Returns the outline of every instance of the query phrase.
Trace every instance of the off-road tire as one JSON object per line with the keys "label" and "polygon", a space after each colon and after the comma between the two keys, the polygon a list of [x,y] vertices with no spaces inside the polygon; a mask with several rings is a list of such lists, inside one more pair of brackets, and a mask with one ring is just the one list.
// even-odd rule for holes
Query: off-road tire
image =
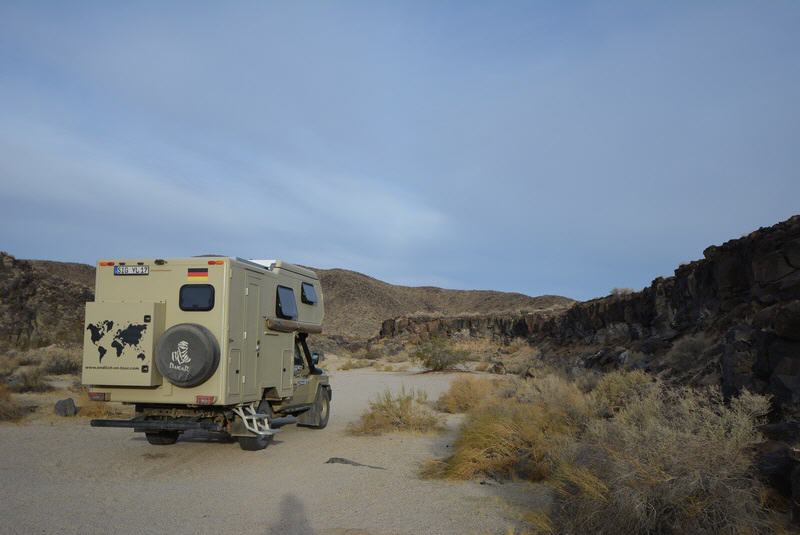
{"label": "off-road tire", "polygon": [[237,437],[241,449],[245,451],[258,451],[266,448],[272,440],[273,436],[267,435],[259,437],[260,436]]}
{"label": "off-road tire", "polygon": [[318,388],[314,403],[308,414],[308,420],[297,425],[314,429],[324,429],[328,423],[330,415],[330,393],[327,387]]}
{"label": "off-road tire", "polygon": [[145,434],[148,442],[152,445],[170,445],[174,444],[177,440],[179,436],[179,431],[156,431],[154,432],[146,432]]}
{"label": "off-road tire", "polygon": [[[273,435],[259,436],[252,435],[254,436],[242,436],[236,437],[239,443],[240,448],[245,451],[259,451],[265,449],[273,439]],[[268,401],[262,399],[257,411],[268,414],[268,420],[272,420],[273,416],[273,412],[271,406]]]}

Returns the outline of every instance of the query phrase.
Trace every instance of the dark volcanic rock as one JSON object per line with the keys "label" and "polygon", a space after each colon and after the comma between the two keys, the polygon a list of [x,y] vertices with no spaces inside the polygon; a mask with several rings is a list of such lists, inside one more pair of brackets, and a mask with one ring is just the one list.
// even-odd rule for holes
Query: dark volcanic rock
{"label": "dark volcanic rock", "polygon": [[78,413],[78,409],[74,402],[73,398],[67,398],[57,401],[55,404],[54,410],[56,415],[64,417],[69,417],[74,416]]}
{"label": "dark volcanic rock", "polygon": [[[679,266],[672,277],[659,277],[641,291],[615,295],[575,304],[562,313],[514,314],[443,318],[407,317],[383,321],[381,336],[390,337],[412,334],[422,337],[439,334],[450,335],[457,333],[506,339],[522,336],[535,344],[546,344],[560,354],[584,354],[583,365],[604,370],[627,365],[618,346],[647,354],[649,365],[664,372],[674,372],[702,384],[718,376],[725,395],[736,395],[742,388],[773,395],[776,407],[787,415],[800,414],[800,215],[768,228],[762,228],[745,236],[705,250],[703,259]],[[693,370],[670,369],[678,364],[664,359],[675,340],[702,332],[710,341],[712,348],[699,355],[705,362],[691,362]]]}
{"label": "dark volcanic rock", "polygon": [[87,285],[88,273],[94,272],[92,267],[75,264],[63,264],[77,271],[81,271],[81,276],[62,277],[65,267],[60,271],[39,269],[30,261],[18,260],[4,252],[0,252],[0,346],[24,349],[44,346],[52,344],[81,343],[83,334],[84,302],[93,300],[93,285]]}

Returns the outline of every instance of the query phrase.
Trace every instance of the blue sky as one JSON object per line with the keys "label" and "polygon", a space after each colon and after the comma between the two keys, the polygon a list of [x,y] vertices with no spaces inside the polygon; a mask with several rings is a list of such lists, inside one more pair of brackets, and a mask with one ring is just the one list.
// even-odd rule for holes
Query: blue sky
{"label": "blue sky", "polygon": [[395,283],[596,297],[615,287],[643,287],[683,262],[701,257],[704,248],[800,213],[800,3],[794,2],[174,2],[0,2],[0,10],[0,247],[19,257],[93,262],[101,258],[219,253],[252,258],[282,258],[307,265],[350,268]]}

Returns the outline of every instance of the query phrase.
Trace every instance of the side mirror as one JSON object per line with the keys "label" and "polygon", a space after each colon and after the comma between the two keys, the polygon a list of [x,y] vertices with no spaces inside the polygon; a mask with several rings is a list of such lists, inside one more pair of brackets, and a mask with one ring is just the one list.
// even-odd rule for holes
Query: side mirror
{"label": "side mirror", "polygon": [[314,365],[316,365],[319,363],[320,359],[320,357],[318,353],[316,352],[312,352],[311,355],[311,360]]}

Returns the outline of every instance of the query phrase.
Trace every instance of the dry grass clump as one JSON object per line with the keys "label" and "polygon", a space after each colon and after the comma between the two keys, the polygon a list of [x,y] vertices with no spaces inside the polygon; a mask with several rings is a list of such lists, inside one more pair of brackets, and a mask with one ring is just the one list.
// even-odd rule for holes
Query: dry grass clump
{"label": "dry grass clump", "polygon": [[5,378],[13,374],[17,370],[19,366],[19,362],[17,357],[6,356],[1,358],[0,359],[0,378]]}
{"label": "dry grass clump", "polygon": [[755,533],[770,532],[769,514],[760,500],[764,488],[754,477],[750,448],[762,439],[756,429],[769,409],[769,399],[746,392],[726,405],[719,392],[671,387],[640,372],[618,372],[602,378],[593,392],[585,393],[568,380],[554,375],[528,380],[505,381],[482,403],[470,410],[449,458],[426,465],[422,475],[466,479],[481,475],[500,479],[515,477],[544,482],[556,489],[557,499],[550,514],[556,533]]}
{"label": "dry grass clump", "polygon": [[358,435],[380,435],[388,432],[397,431],[430,432],[441,427],[441,421],[427,406],[427,395],[424,391],[414,390],[406,390],[404,386],[399,393],[393,394],[388,388],[374,400],[369,403],[369,407],[361,416],[359,421],[349,424],[347,430],[349,434]]}
{"label": "dry grass clump", "polygon": [[338,369],[344,371],[352,369],[359,369],[373,366],[374,362],[370,360],[362,359],[349,359],[343,363]]}
{"label": "dry grass clump", "polygon": [[468,359],[469,353],[462,349],[458,349],[449,339],[442,337],[435,337],[422,343],[413,354],[413,358],[418,361],[426,369],[432,371],[442,371],[454,368]]}
{"label": "dry grass clump", "polygon": [[45,371],[50,374],[57,375],[77,375],[81,373],[82,369],[82,361],[80,357],[73,354],[63,353],[51,358],[43,364]]}
{"label": "dry grass clump", "polygon": [[467,479],[481,474],[498,479],[520,477],[534,481],[542,480],[550,474],[556,455],[578,431],[592,413],[589,402],[576,386],[556,376],[551,375],[528,381],[518,379],[504,382],[496,388],[493,396],[470,411],[454,444],[452,457],[427,466],[423,475]]}
{"label": "dry grass clump", "polygon": [[24,409],[13,399],[9,390],[5,385],[0,384],[0,421],[10,421],[20,419],[24,414]]}
{"label": "dry grass clump", "polygon": [[495,384],[494,380],[466,375],[457,377],[451,381],[448,390],[441,395],[437,401],[436,407],[439,410],[450,413],[458,413],[465,412],[473,408],[482,402],[489,396],[493,389]]}
{"label": "dry grass clump", "polygon": [[12,391],[17,392],[45,392],[54,389],[45,379],[46,374],[44,369],[40,367],[26,369],[19,372],[11,377],[9,381],[9,386]]}

